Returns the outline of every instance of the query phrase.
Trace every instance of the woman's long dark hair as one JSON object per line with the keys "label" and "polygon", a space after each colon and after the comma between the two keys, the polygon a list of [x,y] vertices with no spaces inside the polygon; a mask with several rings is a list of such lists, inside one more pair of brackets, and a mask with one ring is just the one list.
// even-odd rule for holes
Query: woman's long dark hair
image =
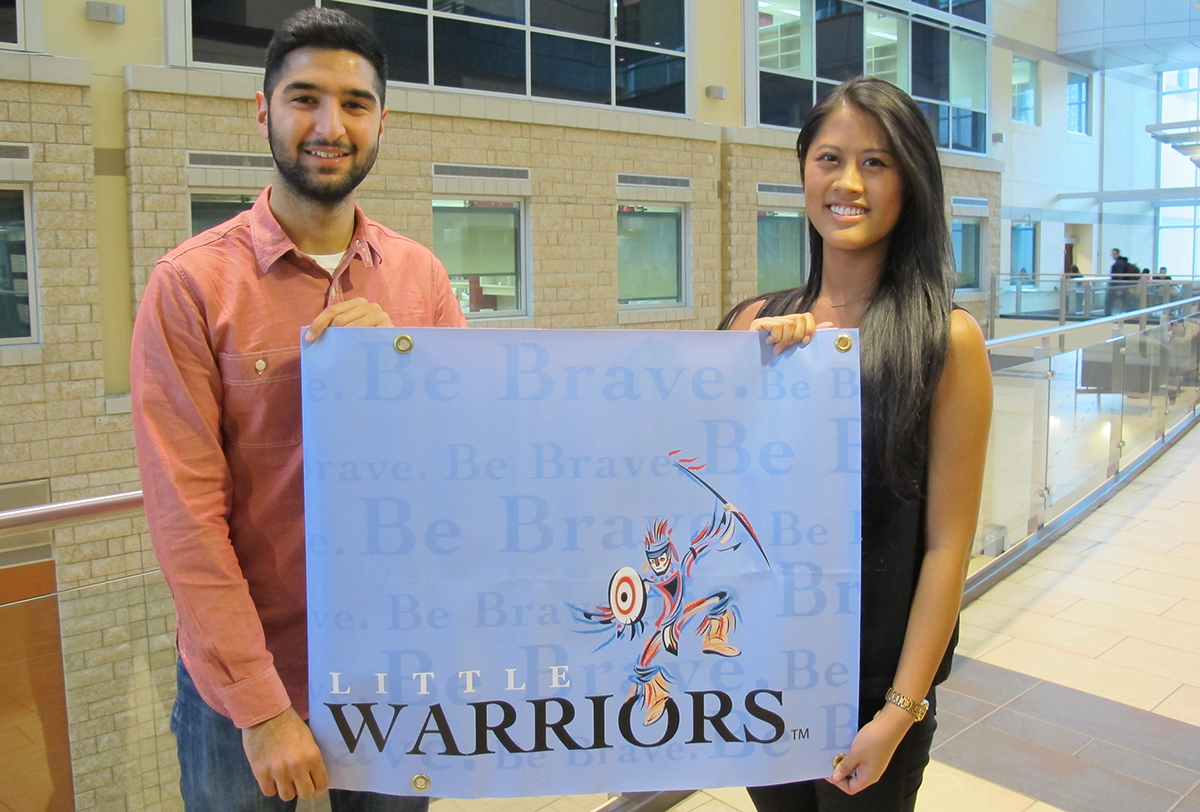
{"label": "woman's long dark hair", "polygon": [[[863,459],[880,459],[885,482],[899,494],[912,499],[922,489],[928,438],[927,413],[946,358],[953,289],[952,261],[940,163],[930,127],[914,100],[893,85],[878,79],[859,77],[842,84],[812,109],[798,137],[797,148],[802,177],[808,150],[828,115],[844,105],[873,117],[886,134],[903,183],[902,209],[891,235],[885,268],[860,324],[863,437]],[[762,301],[761,318],[809,311],[820,294],[823,272],[823,238],[809,222],[810,274],[805,286],[757,296],[738,305],[721,321],[720,329],[727,329],[742,309]]]}

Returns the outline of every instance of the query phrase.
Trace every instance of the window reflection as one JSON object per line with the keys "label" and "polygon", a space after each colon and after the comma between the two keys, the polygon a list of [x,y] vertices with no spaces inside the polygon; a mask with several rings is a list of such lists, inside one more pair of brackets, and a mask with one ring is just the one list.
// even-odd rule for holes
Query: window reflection
{"label": "window reflection", "polygon": [[1012,117],[1014,121],[1030,124],[1038,124],[1037,109],[1037,63],[1033,61],[1014,56],[1012,70]]}
{"label": "window reflection", "polygon": [[524,23],[524,0],[433,0],[433,10],[454,13],[506,22],[517,23]]}
{"label": "window reflection", "polygon": [[940,101],[950,101],[949,81],[949,30],[920,23],[914,21],[911,26],[912,36],[912,95]]}
{"label": "window reflection", "polygon": [[840,82],[861,74],[863,70],[863,7],[838,0],[817,0],[815,9],[816,25],[816,76]]}
{"label": "window reflection", "polygon": [[685,86],[685,62],[683,58],[671,55],[628,48],[616,48],[616,103],[620,106],[658,110],[667,112],[684,113],[686,109]]}
{"label": "window reflection", "polygon": [[517,201],[435,200],[433,204],[434,241],[433,250],[446,269],[463,311],[470,314],[497,314],[523,312],[521,241],[521,203]]}
{"label": "window reflection", "polygon": [[530,22],[535,26],[599,38],[609,38],[611,10],[610,0],[530,0]]}
{"label": "window reflection", "polygon": [[805,277],[805,255],[806,219],[802,213],[795,211],[758,211],[757,223],[758,264],[757,269],[757,292],[761,294],[801,286]]}
{"label": "window reflection", "polygon": [[810,0],[780,0],[776,2],[760,2],[758,13],[759,62],[760,68],[800,77],[812,77],[813,59],[812,37],[813,19]]}
{"label": "window reflection", "polygon": [[957,288],[980,288],[980,270],[982,254],[982,222],[974,218],[953,218],[952,223],[952,242],[955,264]]}
{"label": "window reflection", "polygon": [[608,104],[611,100],[610,59],[610,46],[606,45],[544,34],[534,33],[531,37],[531,92],[535,96]]}
{"label": "window reflection", "polygon": [[616,0],[616,38],[621,41],[671,50],[682,51],[684,47],[684,0]]}
{"label": "window reflection", "polygon": [[33,336],[33,315],[31,309],[31,270],[27,249],[24,191],[17,189],[0,189],[0,339],[29,338]]}
{"label": "window reflection", "polygon": [[873,76],[891,83],[908,91],[909,53],[908,21],[891,15],[868,10],[865,17],[865,64],[864,75]]}
{"label": "window reflection", "polygon": [[442,86],[519,94],[525,94],[524,33],[520,30],[446,18],[434,18],[434,84]]}
{"label": "window reflection", "polygon": [[618,303],[624,305],[683,304],[682,208],[671,206],[622,205],[618,207],[617,219],[618,235]]}

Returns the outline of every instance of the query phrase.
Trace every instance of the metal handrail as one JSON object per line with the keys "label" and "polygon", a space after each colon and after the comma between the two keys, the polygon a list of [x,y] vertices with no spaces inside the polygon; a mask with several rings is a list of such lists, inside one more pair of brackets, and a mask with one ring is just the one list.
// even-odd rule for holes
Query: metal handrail
{"label": "metal handrail", "polygon": [[988,339],[984,345],[989,349],[1010,344],[1040,339],[1086,328],[1092,328],[1103,324],[1127,321],[1150,315],[1159,311],[1177,309],[1189,304],[1200,304],[1200,295],[1167,303],[1114,315],[1097,318],[1068,325],[1055,325],[1048,328],[1001,338]]}
{"label": "metal handrail", "polygon": [[15,509],[0,512],[0,538],[17,535],[39,530],[49,530],[95,520],[119,518],[138,515],[143,511],[143,491],[134,491]]}

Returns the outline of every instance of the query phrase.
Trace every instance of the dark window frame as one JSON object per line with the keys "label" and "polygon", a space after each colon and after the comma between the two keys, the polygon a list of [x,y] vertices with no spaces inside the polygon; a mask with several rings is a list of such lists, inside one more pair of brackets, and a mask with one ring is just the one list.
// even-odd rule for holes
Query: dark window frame
{"label": "dark window frame", "polygon": [[[423,20],[424,69],[422,78],[389,70],[389,83],[428,90],[473,93],[534,101],[549,98],[617,110],[630,108],[669,115],[688,116],[693,94],[689,92],[692,25],[688,0],[652,0],[650,10],[634,4],[641,13],[655,12],[648,17],[633,19],[623,5],[606,16],[607,36],[600,37],[567,29],[569,21],[545,11],[554,0],[536,0],[521,23],[491,18],[482,13],[463,13],[435,10],[435,0],[388,0],[390,6],[368,5],[358,0],[329,0],[329,6],[360,8],[375,15],[411,15]],[[438,43],[435,35],[439,20],[448,20],[522,33],[523,87],[518,91],[513,83],[505,90],[437,83]],[[609,91],[607,101],[535,92],[533,68],[532,38],[550,36],[609,48]],[[205,28],[210,35],[208,49],[198,51],[197,8],[219,8],[224,0],[168,0],[169,5],[178,3],[185,21],[182,56],[185,67],[243,70],[261,68],[263,54],[272,29],[265,23],[257,29],[218,19],[218,12],[211,12]],[[620,97],[617,80],[619,52],[631,50],[677,66],[669,71],[673,81],[656,92],[640,93],[636,104]],[[246,29],[244,46],[230,44],[227,49],[232,52],[241,47],[244,52],[225,61],[212,61],[224,44],[214,39],[221,29]],[[242,12],[246,17],[280,6],[280,0],[250,0],[254,7]],[[298,7],[311,7],[317,0],[282,0]],[[587,25],[598,31],[594,18]],[[534,17],[547,25],[534,24]]]}

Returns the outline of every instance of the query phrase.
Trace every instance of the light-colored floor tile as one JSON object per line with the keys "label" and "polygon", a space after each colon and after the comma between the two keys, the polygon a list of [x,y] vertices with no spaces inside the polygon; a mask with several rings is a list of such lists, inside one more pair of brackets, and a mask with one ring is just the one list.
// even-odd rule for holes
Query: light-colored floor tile
{"label": "light-colored floor tile", "polygon": [[591,812],[607,802],[610,796],[603,794],[589,795],[565,796],[554,800],[551,804],[543,808],[543,812]]}
{"label": "light-colored floor tile", "polygon": [[1179,545],[1178,539],[1169,535],[1165,536],[1154,531],[1158,525],[1141,533],[1127,532],[1120,532],[1103,542],[1106,546],[1122,547],[1150,552],[1167,554]]}
{"label": "light-colored floor tile", "polygon": [[1101,660],[1123,666],[1177,682],[1200,687],[1200,655],[1142,640],[1127,638],[1100,656]]}
{"label": "light-colored floor tile", "polygon": [[1152,710],[1156,713],[1196,726],[1200,726],[1200,689],[1190,685],[1183,685]]}
{"label": "light-colored floor tile", "polygon": [[1133,572],[1135,567],[1108,560],[1099,559],[1086,552],[1081,553],[1060,549],[1056,543],[1032,560],[1031,565],[1058,572],[1072,574],[1108,582],[1115,581]]}
{"label": "light-colored floor tile", "polygon": [[693,812],[740,812],[736,808],[716,799],[709,797],[705,802],[693,808]]}
{"label": "light-colored floor tile", "polygon": [[1077,596],[1056,593],[1046,589],[1035,588],[1025,584],[1018,584],[1005,581],[991,588],[986,594],[989,600],[1027,611],[1041,614],[1054,615],[1079,600]]}
{"label": "light-colored floor tile", "polygon": [[671,808],[671,812],[691,812],[712,799],[706,792],[697,792]]}
{"label": "light-colored floor tile", "polygon": [[977,658],[985,662],[1126,704],[1148,710],[1156,706],[1179,686],[1179,682],[1156,676],[1121,665],[1097,659],[1091,659],[1040,644],[1018,639],[1013,639]]}
{"label": "light-colored floor tile", "polygon": [[1100,527],[1093,525],[1086,525],[1081,523],[1076,525],[1068,532],[1067,537],[1080,541],[1098,543],[1109,543],[1115,538],[1123,534],[1123,531],[1107,527]]}
{"label": "light-colored floor tile", "polygon": [[1200,561],[1200,544],[1185,542],[1180,544],[1170,552],[1176,559],[1186,559],[1189,561]]}
{"label": "light-colored floor tile", "polygon": [[963,621],[985,629],[1033,642],[1037,642],[1086,657],[1097,657],[1123,640],[1125,635],[1064,619],[1061,614],[1053,617],[1028,613],[987,600],[986,595],[963,611]]}
{"label": "light-colored floor tile", "polygon": [[474,799],[437,799],[431,805],[431,812],[590,812],[600,806],[608,800],[609,796],[605,794],[591,794],[593,795],[528,797],[524,798]]}
{"label": "light-colored floor tile", "polygon": [[1055,572],[1047,570],[1025,581],[1022,585],[1044,589],[1080,598],[1086,598],[1142,611],[1149,611],[1156,614],[1165,610],[1178,601],[1177,597],[1134,586],[1107,582],[1081,576]]}
{"label": "light-colored floor tile", "polygon": [[753,803],[744,787],[735,787],[731,788],[709,789],[704,792],[716,799],[741,812],[754,812]]}
{"label": "light-colored floor tile", "polygon": [[1188,515],[1188,510],[1174,510],[1161,508],[1156,505],[1135,510],[1125,506],[1110,507],[1107,503],[1100,511],[1139,520],[1143,523],[1154,523],[1175,528],[1176,533],[1186,528],[1195,526],[1195,519]]}
{"label": "light-colored floor tile", "polygon": [[958,643],[955,650],[960,655],[976,659],[989,651],[1011,639],[1008,635],[1003,634],[975,626],[964,620],[960,625]]}
{"label": "light-colored floor tile", "polygon": [[715,797],[707,791],[695,793],[685,801],[671,808],[671,812],[754,812],[754,808],[747,795],[746,799],[747,807],[734,806]]}
{"label": "light-colored floor tile", "polygon": [[1200,519],[1200,503],[1193,501],[1178,501],[1168,507],[1168,500],[1163,498],[1162,503],[1159,507],[1168,511],[1169,513],[1181,516],[1186,516],[1194,521]]}
{"label": "light-colored floor tile", "polygon": [[1193,600],[1185,599],[1177,603],[1165,611],[1158,614],[1164,617],[1182,621],[1196,626],[1200,626],[1200,600]]}
{"label": "light-colored floor tile", "polygon": [[[1138,516],[1138,511],[1148,508],[1169,509],[1179,504],[1180,500],[1166,497],[1153,488],[1148,494],[1145,490],[1135,490],[1127,488],[1116,493],[1101,506],[1100,510],[1118,513],[1119,515]],[[1131,508],[1136,511],[1132,513],[1124,513],[1123,508]]]}
{"label": "light-colored floor tile", "polygon": [[1030,562],[1022,566],[1014,572],[1008,575],[1005,579],[1006,583],[1018,584],[1022,583],[1031,578],[1044,574],[1048,570],[1034,562]]}
{"label": "light-colored floor tile", "polygon": [[1056,617],[1129,637],[1200,654],[1200,628],[1186,622],[1087,600],[1081,600],[1059,613]]}
{"label": "light-colored floor tile", "polygon": [[1134,529],[1140,524],[1142,520],[1096,511],[1080,522],[1078,527],[1086,529],[1103,529],[1123,531],[1129,531]]}
{"label": "light-colored floor tile", "polygon": [[1200,595],[1200,581],[1192,578],[1139,569],[1120,579],[1116,583],[1123,586],[1128,586],[1157,593],[1166,596],[1173,596],[1177,598],[1192,598]]}
{"label": "light-colored floor tile", "polygon": [[930,762],[917,798],[916,812],[1007,812],[1027,812],[1034,803],[1033,799],[936,761]]}
{"label": "light-colored floor tile", "polygon": [[1063,812],[1063,810],[1041,801],[1038,801],[1031,806],[1026,812]]}
{"label": "light-colored floor tile", "polygon": [[1092,560],[1100,560],[1130,567],[1200,580],[1200,558],[1193,560],[1182,557],[1178,554],[1178,548],[1186,545],[1180,544],[1168,553],[1158,553],[1114,545],[1099,545],[1085,554]]}
{"label": "light-colored floor tile", "polygon": [[1070,532],[1054,542],[1051,549],[1061,552],[1066,552],[1077,555],[1085,553],[1089,550],[1097,547],[1101,543],[1089,539],[1073,536]]}

